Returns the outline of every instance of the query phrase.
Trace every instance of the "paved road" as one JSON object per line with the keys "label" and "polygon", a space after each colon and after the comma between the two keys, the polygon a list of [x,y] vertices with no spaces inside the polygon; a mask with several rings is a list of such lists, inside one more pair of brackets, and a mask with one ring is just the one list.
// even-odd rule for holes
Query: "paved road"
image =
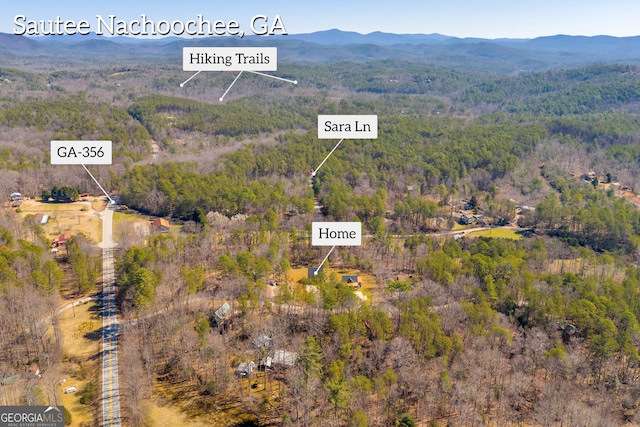
{"label": "paved road", "polygon": [[113,239],[112,234],[113,210],[108,207],[103,213],[103,237],[102,241],[103,255],[103,285],[102,302],[103,324],[102,367],[102,392],[101,396],[102,408],[102,420],[101,425],[105,427],[121,426],[120,397],[120,392],[118,370],[118,321],[116,311],[115,288],[115,277],[113,255]]}

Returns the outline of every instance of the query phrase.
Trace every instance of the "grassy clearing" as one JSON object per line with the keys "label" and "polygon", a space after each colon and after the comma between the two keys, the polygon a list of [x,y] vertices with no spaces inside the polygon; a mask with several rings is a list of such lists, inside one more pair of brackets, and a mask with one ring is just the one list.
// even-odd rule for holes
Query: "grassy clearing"
{"label": "grassy clearing", "polygon": [[[376,282],[374,276],[363,273],[358,270],[345,269],[335,270],[330,268],[325,271],[326,274],[334,273],[338,275],[338,281],[343,274],[358,275],[359,279],[362,284],[362,287],[358,289],[354,287],[354,291],[361,292],[364,297],[367,304],[372,304],[374,300],[378,301],[381,296],[383,289]],[[305,267],[289,270],[288,275],[290,284],[295,284],[300,280],[307,277],[307,268]]]}
{"label": "grassy clearing", "polygon": [[[244,425],[248,426],[259,425],[255,416],[246,412],[242,407],[240,400],[235,396],[233,389],[238,385],[232,384],[226,399],[216,398],[203,398],[194,386],[188,382],[178,383],[159,383],[154,386],[154,397],[148,403],[148,425],[159,426],[174,426],[183,425],[195,427],[213,426],[220,427],[228,427]],[[261,386],[259,392],[250,392],[248,398],[253,398],[259,402],[263,391]]]}
{"label": "grassy clearing", "polygon": [[470,232],[470,236],[486,237],[506,239],[516,240],[520,240],[523,238],[522,234],[518,234],[516,230],[508,228],[491,228],[493,229],[479,231],[471,233]]}
{"label": "grassy clearing", "polygon": [[367,302],[373,306],[374,300],[379,301],[381,294],[384,291],[384,287],[380,287],[376,282],[374,276],[371,275],[358,273],[360,277],[362,284],[362,288],[360,289],[365,297],[367,297]]}
{"label": "grassy clearing", "polygon": [[129,244],[143,244],[150,234],[150,224],[149,217],[134,213],[114,212],[114,237],[116,241],[126,246]]}
{"label": "grassy clearing", "polygon": [[77,211],[80,212],[83,207],[88,209],[92,205],[88,202],[57,203],[44,203],[37,201],[25,201],[20,208],[21,213],[29,213],[34,214],[40,212],[46,213],[69,212],[73,212]]}
{"label": "grassy clearing", "polygon": [[363,300],[367,304],[371,304],[374,298],[378,300],[381,290],[377,284],[374,277],[371,275],[363,273],[359,270],[352,270],[349,269],[345,270],[341,270],[337,271],[340,280],[342,275],[357,275],[361,284],[362,284],[361,288],[353,288],[355,292],[360,292],[362,296],[364,296]]}
{"label": "grassy clearing", "polygon": [[548,271],[553,274],[573,273],[581,276],[590,275],[594,275],[603,279],[611,279],[615,281],[620,281],[624,280],[626,273],[623,267],[612,264],[600,264],[593,260],[578,257],[571,259],[557,259],[548,263]]}
{"label": "grassy clearing", "polygon": [[87,202],[61,203],[43,203],[36,201],[25,201],[20,209],[20,214],[22,218],[39,213],[45,214],[49,216],[49,222],[42,226],[46,236],[52,240],[64,233],[75,234],[82,233],[95,242],[101,241],[102,237],[102,221],[98,214],[94,209],[94,206],[100,209],[104,209],[104,202],[99,201]]}
{"label": "grassy clearing", "polygon": [[458,231],[465,230],[471,228],[472,228],[476,225],[463,225],[455,221],[451,230],[454,231]]}
{"label": "grassy clearing", "polygon": [[107,205],[107,200],[104,198],[92,198],[94,199],[90,199],[91,206],[94,210],[99,212],[105,210]]}
{"label": "grassy clearing", "polygon": [[131,224],[144,223],[145,225],[149,224],[150,217],[148,217],[138,214],[127,213],[115,211],[114,213],[113,220],[114,226],[117,226],[125,224]]}
{"label": "grassy clearing", "polygon": [[146,412],[148,413],[147,424],[152,426],[163,427],[183,426],[200,427],[204,427],[209,424],[193,419],[188,419],[186,414],[176,409],[175,407],[159,402],[159,399],[152,399],[146,403]]}
{"label": "grassy clearing", "polygon": [[88,238],[97,243],[101,241],[102,237],[102,220],[96,216],[89,216],[78,214],[64,215],[58,214],[51,217],[49,224],[44,226],[49,238],[54,239],[63,233],[67,233],[74,235],[81,233],[85,234]]}
{"label": "grassy clearing", "polygon": [[292,269],[286,274],[288,274],[289,282],[292,283],[296,283],[300,280],[307,277],[307,269],[306,267],[303,267],[299,268]]}
{"label": "grassy clearing", "polygon": [[96,357],[100,351],[102,321],[96,309],[97,302],[89,302],[61,313],[58,317],[59,326],[62,333],[62,347],[64,354],[64,360],[62,367],[61,379],[67,380],[60,388],[59,392],[61,405],[65,406],[72,414],[72,426],[93,425],[94,421],[93,406],[80,403],[81,393],[64,394],[64,389],[71,386],[77,386],[78,391],[82,390],[89,381],[93,382],[97,399],[99,384],[99,371],[100,357]]}

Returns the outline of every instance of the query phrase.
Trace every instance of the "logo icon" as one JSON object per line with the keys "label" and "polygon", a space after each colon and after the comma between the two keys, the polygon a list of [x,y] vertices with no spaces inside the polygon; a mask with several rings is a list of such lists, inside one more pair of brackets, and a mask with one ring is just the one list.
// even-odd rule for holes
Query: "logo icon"
{"label": "logo icon", "polygon": [[64,427],[64,408],[53,406],[0,406],[0,427]]}

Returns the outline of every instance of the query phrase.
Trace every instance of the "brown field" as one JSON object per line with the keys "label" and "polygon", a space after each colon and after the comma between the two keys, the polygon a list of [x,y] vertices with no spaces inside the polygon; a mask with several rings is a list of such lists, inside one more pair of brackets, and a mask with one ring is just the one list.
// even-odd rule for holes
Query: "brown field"
{"label": "brown field", "polygon": [[579,275],[586,274],[599,276],[601,279],[608,278],[618,281],[622,281],[625,276],[625,272],[623,268],[610,264],[600,265],[583,258],[576,258],[567,260],[557,259],[548,264],[548,271],[554,274],[573,273]]}
{"label": "brown field", "polygon": [[209,424],[193,419],[188,419],[186,413],[182,412],[165,402],[159,402],[163,399],[158,398],[154,398],[150,401],[146,402],[145,408],[148,414],[147,421],[149,425],[161,427],[183,426],[182,425],[197,427],[204,427]]}
{"label": "brown field", "polygon": [[114,212],[113,223],[114,239],[125,246],[129,244],[143,244],[150,234],[150,217],[139,214],[118,212]]}
{"label": "brown field", "polygon": [[67,381],[60,386],[59,393],[61,405],[67,408],[72,414],[72,426],[93,425],[94,417],[92,405],[84,405],[79,402],[81,396],[79,392],[71,394],[64,394],[64,388],[76,385],[79,391],[90,381],[95,385],[96,402],[99,397],[100,382],[99,375],[100,358],[96,356],[100,353],[102,321],[96,309],[96,302],[92,301],[65,311],[58,316],[59,325],[62,332],[62,350],[64,355],[61,370],[61,378]]}
{"label": "brown field", "polygon": [[[362,284],[361,289],[354,288],[354,292],[360,292],[362,296],[361,298],[368,304],[372,304],[374,301],[378,301],[381,295],[384,291],[384,287],[380,287],[376,282],[374,277],[371,275],[363,273],[359,270],[347,269],[334,269],[330,268],[324,271],[327,273],[335,273],[339,276],[346,274],[357,274]],[[291,269],[288,274],[290,284],[294,284],[307,277],[307,267],[301,267],[299,268]]]}
{"label": "brown field", "polygon": [[293,283],[297,283],[300,280],[307,277],[307,268],[305,267],[302,267],[298,268],[292,269],[288,272],[289,282]]}
{"label": "brown field", "polygon": [[[185,425],[195,427],[213,426],[228,427],[243,425],[258,425],[257,417],[246,410],[243,402],[268,413],[272,416],[276,416],[279,385],[278,381],[269,376],[266,389],[264,385],[264,373],[256,372],[251,380],[236,378],[230,386],[225,398],[203,398],[189,382],[170,383],[155,383],[154,388],[154,397],[145,403],[148,413],[147,424],[155,426],[172,426]],[[252,383],[257,383],[258,387],[254,388],[250,387]]]}
{"label": "brown field", "polygon": [[23,219],[28,215],[33,215],[40,213],[49,215],[49,220],[48,224],[42,226],[46,237],[52,240],[64,233],[74,234],[83,233],[97,244],[102,238],[102,221],[99,216],[99,212],[105,209],[106,202],[100,198],[92,198],[88,201],[84,201],[69,203],[43,203],[39,201],[31,200],[24,201],[19,210],[19,214]]}
{"label": "brown field", "polygon": [[518,234],[516,230],[511,228],[501,227],[495,227],[487,230],[477,231],[469,234],[469,236],[487,237],[505,239],[515,240],[519,240],[523,239],[522,234]]}

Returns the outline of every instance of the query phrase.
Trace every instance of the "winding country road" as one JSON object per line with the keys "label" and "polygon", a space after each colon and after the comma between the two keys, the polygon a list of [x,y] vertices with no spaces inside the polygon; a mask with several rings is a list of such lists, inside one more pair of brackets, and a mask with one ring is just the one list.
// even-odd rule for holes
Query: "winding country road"
{"label": "winding country road", "polygon": [[103,213],[103,236],[102,240],[103,256],[103,291],[101,296],[102,304],[103,326],[102,363],[102,390],[101,395],[102,411],[102,418],[101,425],[105,427],[109,426],[122,426],[120,407],[120,393],[118,369],[118,321],[116,311],[115,284],[115,276],[113,254],[113,210],[110,205]]}

